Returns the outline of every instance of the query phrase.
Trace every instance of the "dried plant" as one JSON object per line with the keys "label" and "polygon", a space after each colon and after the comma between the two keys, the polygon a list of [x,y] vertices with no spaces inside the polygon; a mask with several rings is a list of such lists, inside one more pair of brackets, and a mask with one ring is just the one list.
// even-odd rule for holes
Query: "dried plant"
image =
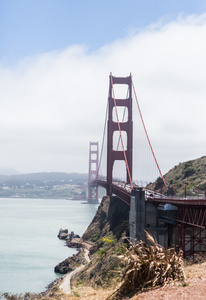
{"label": "dried plant", "polygon": [[166,249],[156,243],[152,236],[146,232],[148,243],[143,242],[141,240],[134,244],[130,242],[130,246],[123,258],[126,261],[127,265],[122,281],[116,291],[106,299],[120,299],[127,295],[131,295],[139,291],[145,290],[150,288],[154,288],[159,286],[163,286],[167,283],[173,280],[184,281],[185,277],[183,268],[182,251],[176,253],[174,249]]}

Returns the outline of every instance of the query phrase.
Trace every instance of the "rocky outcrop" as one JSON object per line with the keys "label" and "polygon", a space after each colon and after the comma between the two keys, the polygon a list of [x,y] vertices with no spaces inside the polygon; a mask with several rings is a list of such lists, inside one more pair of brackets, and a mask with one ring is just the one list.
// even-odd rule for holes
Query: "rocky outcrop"
{"label": "rocky outcrop", "polygon": [[[110,275],[117,271],[118,273],[118,268],[121,268],[122,264],[117,258],[113,256],[113,252],[107,254],[107,256],[97,256],[96,252],[99,250],[99,246],[96,241],[109,234],[113,235],[114,239],[118,241],[122,236],[128,235],[129,206],[122,201],[116,197],[104,197],[100,205],[99,206],[95,216],[85,232],[81,239],[69,239],[69,236],[66,240],[68,246],[77,248],[82,247],[85,247],[89,248],[90,254],[92,257],[92,261],[85,267],[84,271],[74,277],[87,281],[88,285],[93,277],[93,284],[101,285],[105,279],[101,274],[105,274],[105,276],[110,278]],[[55,267],[55,272],[62,274],[65,274],[72,271],[79,266],[86,263],[83,253],[83,248],[78,253],[66,259]],[[102,276],[103,281],[99,280]]]}
{"label": "rocky outcrop", "polygon": [[[90,249],[91,262],[85,266],[85,268],[80,272],[74,275],[71,280],[73,285],[78,284],[79,281],[84,282],[84,285],[92,286],[96,288],[100,286],[108,287],[114,284],[118,284],[122,277],[122,271],[125,267],[125,263],[116,254],[124,251],[122,247],[125,240],[120,238],[123,237],[128,236],[129,226],[129,206],[118,198],[116,197],[104,197],[97,211],[95,216],[82,237],[83,242],[88,243],[92,242]],[[103,242],[104,237],[110,237],[115,242],[110,245]]]}
{"label": "rocky outcrop", "polygon": [[66,239],[66,243],[68,247],[72,248],[76,248],[77,249],[82,248],[82,245],[81,240],[78,235],[78,238],[71,238],[73,239],[68,238]]}
{"label": "rocky outcrop", "polygon": [[68,229],[60,229],[58,234],[58,238],[63,240],[67,239],[71,241],[73,238],[80,238],[80,236],[76,234],[72,231],[70,232],[72,233],[68,233]]}
{"label": "rocky outcrop", "polygon": [[66,274],[72,271],[79,266],[86,263],[86,260],[84,256],[83,250],[82,248],[79,252],[59,263],[54,269],[55,273]]}
{"label": "rocky outcrop", "polygon": [[104,196],[101,203],[99,206],[95,216],[85,232],[82,237],[84,241],[91,240],[95,242],[97,239],[102,237],[108,234],[108,232],[112,232],[114,236],[118,239],[122,236],[123,232],[128,236],[129,228],[129,206],[118,198],[116,197],[112,197]]}
{"label": "rocky outcrop", "polygon": [[58,238],[64,240],[68,237],[68,229],[60,229],[58,234]]}

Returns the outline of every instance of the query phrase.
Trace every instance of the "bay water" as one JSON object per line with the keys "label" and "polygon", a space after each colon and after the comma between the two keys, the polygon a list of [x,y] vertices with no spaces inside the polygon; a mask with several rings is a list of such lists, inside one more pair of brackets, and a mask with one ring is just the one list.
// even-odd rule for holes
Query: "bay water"
{"label": "bay water", "polygon": [[81,236],[84,232],[92,220],[96,212],[98,205],[88,204],[86,202],[60,199],[40,199],[10,198],[0,198],[0,294],[7,292],[17,294],[28,292],[37,293],[44,291],[47,285],[58,277],[54,272],[54,267],[60,262],[77,252],[76,250],[66,247],[64,241],[58,239],[57,235],[60,228],[66,229],[73,231]]}

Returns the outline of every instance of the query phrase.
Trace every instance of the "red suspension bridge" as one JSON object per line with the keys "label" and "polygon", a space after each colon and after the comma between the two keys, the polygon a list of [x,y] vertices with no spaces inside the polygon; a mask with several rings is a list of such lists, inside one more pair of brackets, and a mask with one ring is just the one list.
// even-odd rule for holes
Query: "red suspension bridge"
{"label": "red suspension bridge", "polygon": [[[135,99],[136,105],[141,123],[142,129],[146,138],[149,149],[158,174],[162,179],[166,190],[169,191],[159,166],[150,141],[140,108],[132,77],[115,77],[110,74],[109,81],[109,89],[107,111],[105,119],[105,123],[100,156],[97,142],[90,142],[89,159],[88,201],[91,203],[98,203],[98,186],[105,188],[108,196],[115,195],[120,199],[130,206],[131,213],[130,222],[130,229],[133,233],[133,238],[137,238],[139,234],[144,235],[144,228],[156,236],[159,243],[165,243],[169,246],[174,243],[177,248],[182,248],[185,256],[193,255],[197,252],[206,252],[206,199],[190,199],[176,198],[172,196],[167,196],[145,189],[136,184],[133,178],[133,174],[137,166],[133,159],[134,155],[133,134],[133,94]],[[127,92],[126,98],[116,98],[115,89],[116,86],[127,86]],[[120,162],[123,167],[124,179],[119,178],[119,170],[115,173],[115,167]],[[100,169],[106,165],[106,171],[104,175],[100,174]],[[106,162],[103,163],[103,153],[106,146]],[[121,118],[119,113],[123,108]],[[134,217],[133,210],[137,210]]]}

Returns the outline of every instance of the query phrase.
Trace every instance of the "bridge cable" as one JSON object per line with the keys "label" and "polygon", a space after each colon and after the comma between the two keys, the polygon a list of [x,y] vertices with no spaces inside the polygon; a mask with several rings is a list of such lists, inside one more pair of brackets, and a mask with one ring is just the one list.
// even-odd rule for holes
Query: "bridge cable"
{"label": "bridge cable", "polygon": [[106,129],[107,120],[108,110],[108,101],[107,103],[106,111],[105,116],[105,118],[104,127],[102,140],[101,151],[99,160],[97,173],[97,177],[96,180],[98,177],[101,164],[102,157],[103,153],[103,149],[105,137]]}
{"label": "bridge cable", "polygon": [[162,179],[166,189],[168,190],[168,188],[161,171],[155,155],[149,138],[146,128],[143,118],[139,104],[136,93],[134,86],[133,80],[132,79],[132,75],[131,77],[132,85],[134,92],[136,100],[136,101],[138,108],[140,116],[143,126],[148,142],[153,156],[158,169],[161,177]]}
{"label": "bridge cable", "polygon": [[122,135],[120,125],[117,109],[116,101],[114,93],[114,88],[113,83],[112,76],[110,76],[111,79],[112,91],[114,102],[116,114],[118,126],[119,131],[120,135],[121,142],[123,151],[123,153],[125,161],[128,174],[130,182],[131,187],[133,188],[133,185],[130,172],[127,159],[124,147]]}

